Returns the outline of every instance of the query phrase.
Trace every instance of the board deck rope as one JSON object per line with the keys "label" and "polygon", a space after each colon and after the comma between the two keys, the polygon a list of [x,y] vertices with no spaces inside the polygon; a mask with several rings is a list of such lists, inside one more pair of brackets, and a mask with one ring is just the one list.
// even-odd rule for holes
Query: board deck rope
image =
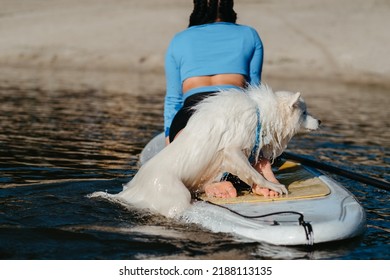
{"label": "board deck rope", "polygon": [[[298,221],[299,225],[301,225],[304,229],[307,242],[307,244],[305,245],[312,246],[314,245],[314,234],[312,226],[309,221],[308,223],[304,220],[304,216],[302,213],[294,211],[281,211],[260,215],[251,216],[243,214],[229,208],[222,205],[218,204],[205,200],[201,199],[200,197],[196,197],[196,200],[200,201],[222,208],[231,212],[241,217],[249,219],[254,219],[263,218],[276,215],[289,214],[299,215]],[[275,220],[273,221],[275,226],[279,225],[279,223]]]}

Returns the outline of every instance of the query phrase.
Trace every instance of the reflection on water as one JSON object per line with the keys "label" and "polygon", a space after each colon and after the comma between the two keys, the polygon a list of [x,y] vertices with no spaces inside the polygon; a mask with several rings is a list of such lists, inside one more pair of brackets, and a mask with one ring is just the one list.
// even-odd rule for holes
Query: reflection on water
{"label": "reflection on water", "polygon": [[[132,209],[126,209],[104,201],[87,199],[86,195],[94,191],[103,189],[115,193],[133,176],[137,169],[138,155],[149,139],[162,130],[163,92],[139,95],[119,92],[87,91],[43,91],[39,89],[23,89],[7,87],[0,89],[0,259],[141,259],[156,258],[185,259],[190,258],[215,259],[389,259],[389,193],[340,177],[334,177],[345,185],[361,202],[368,214],[368,230],[361,239],[317,246],[311,249],[298,247],[287,248],[252,242],[244,243],[229,235],[212,233],[196,226],[181,223]],[[371,89],[313,84],[306,84],[296,89],[302,92],[312,113],[323,121],[324,126],[318,133],[296,137],[289,147],[291,151],[366,175],[389,181],[390,146],[389,117],[389,91],[382,89]]]}
{"label": "reflection on water", "polygon": [[128,94],[118,93],[109,94],[101,92],[88,91],[84,92],[43,92],[39,90],[30,90],[22,91],[18,89],[2,89],[0,97],[0,118],[1,126],[0,143],[2,160],[0,166],[3,173],[1,181],[9,186],[38,182],[43,183],[47,180],[92,179],[100,179],[123,177],[131,174],[130,166],[135,166],[138,159],[137,155],[150,134],[161,129],[161,99],[153,96],[133,96]]}

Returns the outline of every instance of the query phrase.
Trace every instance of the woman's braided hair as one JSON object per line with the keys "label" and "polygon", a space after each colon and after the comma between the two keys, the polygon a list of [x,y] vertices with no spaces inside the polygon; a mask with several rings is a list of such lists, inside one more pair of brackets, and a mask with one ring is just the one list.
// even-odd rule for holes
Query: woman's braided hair
{"label": "woman's braided hair", "polygon": [[237,15],[233,8],[234,5],[233,0],[194,0],[194,10],[190,16],[189,23],[189,27],[191,26],[198,25],[215,22],[218,19],[222,21],[227,22],[236,23]]}

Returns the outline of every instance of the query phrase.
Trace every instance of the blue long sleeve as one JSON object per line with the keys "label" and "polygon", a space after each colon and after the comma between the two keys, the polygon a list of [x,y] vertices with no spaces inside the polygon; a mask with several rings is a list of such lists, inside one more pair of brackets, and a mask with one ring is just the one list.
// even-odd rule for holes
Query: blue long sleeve
{"label": "blue long sleeve", "polygon": [[261,80],[263,62],[264,52],[263,46],[260,38],[257,32],[254,31],[253,34],[255,43],[255,47],[254,52],[252,58],[250,62],[250,71],[249,69],[250,80],[247,81],[249,84],[255,86],[260,84]]}
{"label": "blue long sleeve", "polygon": [[172,41],[166,53],[165,62],[166,88],[166,94],[164,106],[164,127],[165,135],[168,136],[171,123],[178,110],[183,106],[183,98],[181,82],[179,65],[178,64],[173,56],[173,43]]}

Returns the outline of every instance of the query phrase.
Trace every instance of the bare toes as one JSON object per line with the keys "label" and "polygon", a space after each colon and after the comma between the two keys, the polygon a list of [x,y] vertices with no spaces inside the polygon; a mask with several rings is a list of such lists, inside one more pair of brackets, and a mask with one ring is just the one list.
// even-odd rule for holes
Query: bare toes
{"label": "bare toes", "polygon": [[205,187],[205,192],[207,197],[227,198],[236,197],[237,195],[236,189],[233,186],[230,182],[217,182],[219,183],[214,183],[209,185]]}
{"label": "bare toes", "polygon": [[276,192],[267,188],[256,185],[256,186],[253,187],[252,190],[255,194],[262,195],[265,197],[278,197],[279,195],[280,194]]}

